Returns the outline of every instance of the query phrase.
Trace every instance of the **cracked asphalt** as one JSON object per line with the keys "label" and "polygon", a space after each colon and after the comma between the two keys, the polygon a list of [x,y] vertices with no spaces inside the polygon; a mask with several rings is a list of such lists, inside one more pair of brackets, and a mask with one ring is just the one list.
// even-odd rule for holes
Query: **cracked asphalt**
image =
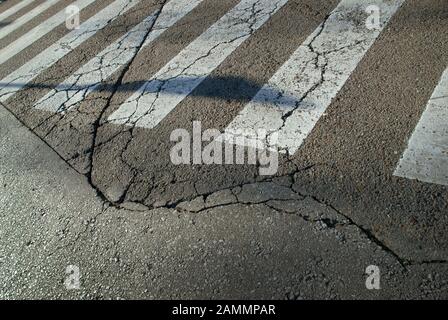
{"label": "cracked asphalt", "polygon": [[[149,210],[138,204],[127,204],[118,208],[105,201],[92,189],[85,176],[78,173],[69,166],[53,151],[2,107],[0,111],[1,135],[0,161],[1,165],[0,198],[2,205],[0,247],[0,297],[4,299],[175,299],[255,299],[414,299],[445,298],[448,289],[447,266],[444,262],[403,261],[365,230],[337,211],[309,196],[299,195],[290,189],[292,179],[278,178],[272,181],[232,188],[187,202],[183,202],[174,208],[161,208]],[[64,285],[67,265],[77,265],[80,271],[81,289],[68,291]],[[365,270],[368,265],[377,265],[381,271],[381,290],[367,290]]]}
{"label": "cracked asphalt", "polygon": [[[364,2],[350,12],[336,0],[243,0],[197,0],[173,6],[174,0],[106,0],[89,3],[79,14],[87,27],[71,31],[62,23],[0,65],[0,195],[0,298],[167,299],[314,299],[448,299],[448,186],[397,177],[392,174],[432,93],[448,63],[448,3],[444,0],[375,0],[398,8],[381,32],[373,35],[365,27]],[[174,165],[170,159],[170,133],[179,127],[192,131],[193,121],[201,121],[203,130],[213,128],[223,131],[258,94],[277,72],[302,44],[304,52],[300,73],[291,82],[285,75],[280,83],[298,82],[295,105],[259,122],[288,130],[303,102],[326,99],[346,71],[348,76],[309,133],[304,134],[296,148],[279,154],[279,170],[274,176],[259,176],[259,165]],[[0,50],[7,50],[31,30],[74,1],[60,0],[57,4],[0,40]],[[64,284],[66,266],[75,265],[80,268],[81,290],[67,290]],[[365,269],[372,264],[381,270],[381,290],[367,290]],[[335,19],[346,19],[354,26],[353,38],[339,37],[331,28]],[[273,89],[265,92],[275,96],[279,105],[288,96],[285,91]],[[0,4],[0,14],[19,2],[10,0]],[[97,14],[115,5],[118,9],[96,21]],[[14,23],[21,11],[5,20]],[[333,33],[337,36],[335,42],[325,41]]]}

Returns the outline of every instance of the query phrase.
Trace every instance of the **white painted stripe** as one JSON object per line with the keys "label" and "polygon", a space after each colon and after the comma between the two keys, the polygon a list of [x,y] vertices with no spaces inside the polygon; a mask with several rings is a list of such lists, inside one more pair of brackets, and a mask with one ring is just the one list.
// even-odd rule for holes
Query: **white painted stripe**
{"label": "white painted stripe", "polygon": [[[129,32],[108,47],[74,73],[75,74],[64,81],[51,91],[35,105],[36,108],[54,112],[63,112],[68,110],[82,100],[91,92],[101,84],[101,82],[110,76],[120,68],[128,63],[136,53],[143,40],[145,46],[151,43],[166,30],[187,14],[204,0],[170,0],[163,8],[161,12],[157,12],[147,18]],[[157,16],[155,24],[154,21]]]}
{"label": "white painted stripe", "polygon": [[133,95],[115,112],[108,118],[111,122],[119,124],[128,124],[132,123],[140,127],[153,128],[190,93],[244,41],[256,30],[260,27],[278,10],[285,4],[288,0],[243,0],[238,4],[175,57]]}
{"label": "white painted stripe", "polygon": [[0,21],[2,21],[16,13],[23,8],[30,4],[36,0],[25,0],[21,1],[12,7],[0,14]]}
{"label": "white painted stripe", "polygon": [[[235,137],[245,138],[240,140],[253,147],[273,149],[292,154],[296,152],[342,87],[389,20],[405,0],[342,0],[328,18],[296,51],[227,127],[224,134],[217,140],[235,143]],[[371,5],[377,5],[381,10],[381,24],[378,30],[369,30],[365,25],[368,15],[365,9]],[[265,141],[259,141],[255,138],[251,137],[250,133],[265,130],[270,133]]]}
{"label": "white painted stripe", "polygon": [[0,29],[0,39],[4,38],[5,37],[9,34],[22,26],[55,4],[61,0],[46,0],[41,4],[31,10],[13,22]]}
{"label": "white painted stripe", "polygon": [[[0,64],[5,62],[41,38],[45,35],[50,32],[60,24],[65,22],[67,15],[66,15],[65,9],[59,12],[31,30],[21,37],[1,50],[0,51]],[[96,0],[80,0],[71,4],[77,6],[81,10],[95,1]]]}
{"label": "white painted stripe", "polygon": [[448,69],[446,69],[438,85],[433,93],[419,122],[418,123],[406,149],[395,171],[394,175],[406,178],[437,184],[448,185]]}
{"label": "white painted stripe", "polygon": [[116,0],[107,7],[83,23],[80,28],[72,31],[35,57],[0,81],[0,102],[4,101],[17,92],[41,73],[77,47],[122,14],[128,11],[140,1],[138,0]]}

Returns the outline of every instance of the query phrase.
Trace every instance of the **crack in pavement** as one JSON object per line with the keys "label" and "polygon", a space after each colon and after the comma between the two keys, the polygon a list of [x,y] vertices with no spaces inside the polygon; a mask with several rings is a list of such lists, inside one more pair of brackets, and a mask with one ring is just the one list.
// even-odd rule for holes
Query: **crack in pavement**
{"label": "crack in pavement", "polygon": [[[250,7],[241,9],[242,15],[245,12],[250,10],[250,16],[244,19],[243,18],[237,19],[235,17],[236,22],[228,26],[229,28],[241,25],[249,29],[246,33],[243,33],[229,40],[219,42],[214,45],[205,53],[196,58],[189,64],[177,71],[175,75],[166,78],[165,75],[171,73],[176,70],[176,66],[169,65],[167,68],[156,77],[145,85],[141,90],[141,94],[132,99],[128,99],[127,103],[136,103],[135,110],[128,116],[124,118],[114,118],[113,121],[122,120],[126,120],[123,124],[134,128],[139,120],[150,114],[154,111],[154,107],[166,85],[170,82],[186,76],[187,80],[189,75],[192,78],[196,77],[196,81],[200,82],[205,79],[205,75],[190,74],[186,72],[202,60],[212,55],[216,49],[223,45],[230,44],[244,38],[248,38],[256,31],[255,24],[266,16],[270,17],[278,9],[279,3],[276,3],[274,7],[271,11],[258,15],[264,8],[256,9],[258,2],[254,2]],[[150,107],[142,114],[137,117],[133,117],[138,111],[141,98],[148,94],[155,94],[155,96]],[[155,82],[157,88],[152,88]]]}
{"label": "crack in pavement", "polygon": [[[328,22],[333,16],[340,14],[340,11],[334,11],[327,15],[326,15],[323,21],[312,37],[303,44],[303,47],[307,49],[306,52],[312,54],[313,58],[306,61],[305,60],[300,75],[312,62],[314,70],[319,71],[319,75],[317,80],[313,80],[314,84],[300,95],[289,110],[281,114],[280,119],[282,123],[279,127],[272,130],[268,130],[267,134],[264,138],[264,144],[269,148],[275,147],[275,143],[272,143],[272,139],[273,135],[282,131],[286,127],[287,121],[299,108],[304,108],[303,103],[307,101],[310,95],[312,94],[328,81],[332,81],[326,78],[326,76],[329,65],[328,55],[329,55],[343,51],[347,49],[351,49],[366,43],[369,39],[356,40],[346,45],[343,45],[333,49],[326,50],[325,51],[321,44],[319,48],[315,48],[315,42],[322,36],[324,32],[328,32],[327,28]],[[277,146],[278,151],[284,153],[286,157],[291,158],[295,152],[291,152],[287,146]],[[285,92],[279,90],[278,96],[276,98],[274,104],[282,98]]]}
{"label": "crack in pavement", "polygon": [[[444,264],[448,263],[448,260],[439,259],[435,260],[427,260],[417,261],[410,259],[401,256],[388,246],[375,235],[373,231],[364,226],[357,223],[347,215],[340,211],[330,204],[314,196],[300,193],[294,190],[290,186],[289,188],[303,200],[309,198],[320,204],[325,206],[341,217],[340,219],[335,220],[326,218],[312,219],[308,216],[295,213],[306,221],[313,223],[323,223],[329,228],[335,228],[338,226],[354,226],[373,243],[377,245],[382,250],[394,257],[404,270],[408,271],[408,266],[428,264]],[[259,201],[240,201],[237,194],[234,193],[235,188],[242,188],[245,186],[258,184],[256,183],[244,183],[228,188],[223,189],[204,195],[200,195],[193,200],[195,200],[199,197],[206,201],[207,197],[212,194],[224,191],[229,191],[236,196],[236,201],[207,207],[207,206],[197,210],[191,210],[185,209],[185,206],[180,205],[182,201],[169,206],[162,206],[162,208],[173,208],[180,212],[199,213],[215,208],[230,206],[237,204],[262,204],[278,212],[286,214],[292,214],[292,212],[284,210],[270,204],[273,201],[283,201],[298,200],[293,198],[289,199],[282,199],[270,198]],[[294,178],[296,171],[294,174],[284,176],[282,177]]]}
{"label": "crack in pavement", "polygon": [[[358,224],[350,218],[329,204],[315,197],[308,195],[302,195],[294,190],[294,192],[304,198],[309,198],[333,210],[341,217],[341,220],[334,220],[325,218],[315,219],[305,215],[300,217],[309,222],[316,223],[323,223],[330,228],[334,228],[337,226],[344,226],[353,225],[372,242],[396,259],[400,264],[404,268],[411,265],[428,264],[446,264],[448,261],[444,260],[433,260],[415,261],[401,257],[378,238],[375,235],[370,229]],[[89,156],[90,167],[87,176],[89,183],[103,202],[103,209],[100,214],[104,213],[108,205],[121,208],[120,204],[114,203],[108,200],[92,181],[93,161],[93,156],[96,148],[102,144],[97,144],[97,136],[98,130],[102,125],[101,121],[106,111],[110,106],[111,102],[135,58],[141,50],[146,39],[152,30],[152,27],[150,27],[140,45],[136,47],[136,51],[131,60],[123,68],[118,79],[113,86],[113,91],[108,98],[97,119],[93,125],[93,132],[92,145],[86,152]],[[325,76],[327,65],[326,55],[362,43],[360,42],[356,43],[329,51],[320,52],[314,48],[314,42],[322,33],[325,27],[327,21],[331,15],[327,15],[321,28],[314,38],[308,45],[309,50],[315,55],[313,59],[309,61],[314,63],[315,68],[321,70],[320,80],[309,90],[305,94],[296,104],[295,108],[282,116],[283,126],[286,120],[305,98],[325,81]],[[262,204],[278,212],[287,213],[287,211],[282,210],[272,205],[271,201],[287,201],[291,199],[285,199],[273,198],[258,202],[245,202],[240,199],[235,191],[235,187],[243,187],[254,183],[244,183],[233,187],[211,192],[207,194],[200,195],[195,184],[194,187],[196,193],[196,197],[201,197],[205,202],[210,195],[220,191],[229,190],[236,198],[236,202],[211,206],[197,211],[197,213],[218,207],[227,206],[237,204]],[[164,79],[159,87],[159,95],[165,82],[178,78],[185,72],[195,63],[201,59],[205,58],[221,45],[225,42],[216,45],[205,55],[197,59],[190,65],[183,69],[179,75],[175,77]],[[135,122],[129,130],[131,136],[122,151],[121,156],[123,162],[137,172],[137,168],[132,168],[131,164],[127,163],[124,155],[127,150],[132,140],[135,128]],[[192,212],[180,208],[180,203],[186,199],[182,199],[161,208],[173,208],[181,212],[184,211]],[[118,203],[123,202],[130,187],[137,177],[137,173],[135,173],[125,190]],[[296,166],[296,171],[285,176],[294,179],[294,175],[299,172]],[[251,18],[256,14],[255,5],[251,9],[252,11]],[[167,1],[164,1],[159,11],[159,15]],[[42,139],[41,140],[57,153],[58,152]],[[251,32],[254,32],[253,27],[254,20],[250,26]],[[70,167],[74,168],[69,162],[61,157]],[[315,166],[315,164],[300,170],[306,170]],[[158,15],[151,25],[154,26]],[[228,42],[236,41],[238,37]],[[148,194],[152,191],[149,187]],[[246,22],[250,22],[250,17]],[[344,219],[349,222],[343,222]],[[292,186],[288,187],[292,190]],[[77,236],[81,236],[82,232]],[[263,181],[270,181],[267,179]]]}
{"label": "crack in pavement", "polygon": [[119,77],[115,84],[113,92],[109,96],[107,101],[93,125],[94,130],[93,134],[91,150],[92,150],[89,155],[90,170],[87,174],[87,178],[89,183],[96,191],[103,200],[107,200],[103,193],[97,187],[93,182],[92,176],[93,170],[93,157],[95,149],[97,138],[98,129],[101,125],[101,120],[106,111],[109,107],[111,103],[112,99],[117,91],[118,87],[121,85],[124,78],[133,62],[140,51],[151,32],[153,27],[157,21],[159,16],[162,11],[168,0],[164,0],[161,4],[155,18],[152,23],[151,27],[147,31],[145,35],[140,43],[137,48],[133,57],[125,64]]}
{"label": "crack in pavement", "polygon": [[[187,75],[197,78],[194,82],[200,83],[205,77],[205,75],[188,74],[188,70],[195,66],[202,60],[210,56],[215,53],[216,49],[223,45],[227,45],[242,39],[246,39],[256,31],[255,25],[260,22],[273,15],[279,8],[281,2],[276,2],[274,6],[269,11],[264,12],[265,8],[263,6],[257,7],[262,2],[258,1],[247,7],[242,9],[237,13],[238,20],[234,16],[231,20],[236,20],[226,29],[233,27],[242,25],[247,31],[238,33],[235,37],[225,41],[219,41],[210,48],[206,53],[202,54],[196,58],[190,63],[176,71],[177,67],[169,65],[163,70],[152,80],[140,89],[141,93],[134,98],[128,99],[126,103],[131,103],[135,104],[135,108],[131,115],[120,119],[125,121],[123,125],[128,127],[118,134],[130,133],[130,135],[121,151],[120,156],[121,161],[133,172],[133,177],[128,182],[121,195],[119,202],[125,199],[128,191],[134,180],[138,174],[138,170],[126,161],[125,155],[134,137],[134,133],[138,127],[139,120],[144,118],[153,112],[161,94],[167,84]],[[147,94],[153,94],[154,96],[149,107],[141,115],[135,116],[139,109],[140,100]],[[174,76],[166,77],[164,76],[170,73],[172,73],[175,72]],[[121,120],[118,118],[114,118],[114,121]],[[249,13],[248,17],[243,16]],[[105,123],[110,123],[107,119]]]}
{"label": "crack in pavement", "polygon": [[[13,96],[19,89],[28,87],[33,79],[44,70],[58,61],[64,56],[74,49],[71,45],[74,43],[76,48],[83,42],[91,37],[121,16],[125,12],[129,11],[137,3],[136,0],[129,0],[121,6],[118,13],[108,13],[110,17],[106,20],[101,20],[98,22],[93,20],[95,16],[90,18],[85,22],[86,28],[80,29],[76,29],[66,35],[53,45],[46,50],[52,48],[55,50],[50,54],[56,54],[45,64],[35,60],[37,57],[41,57],[42,53],[29,62],[6,77],[7,82],[0,85],[4,89],[11,86],[12,83],[17,83],[20,79],[24,79],[24,83],[22,83],[18,86],[14,87],[12,91],[4,90],[6,91],[0,94],[0,99],[7,95],[6,101],[9,96]],[[110,5],[103,10],[106,14],[109,9],[110,11]],[[20,72],[15,78],[10,79],[13,74]],[[69,42],[64,42],[62,41],[67,38],[71,41]],[[35,64],[30,64],[32,62]]]}

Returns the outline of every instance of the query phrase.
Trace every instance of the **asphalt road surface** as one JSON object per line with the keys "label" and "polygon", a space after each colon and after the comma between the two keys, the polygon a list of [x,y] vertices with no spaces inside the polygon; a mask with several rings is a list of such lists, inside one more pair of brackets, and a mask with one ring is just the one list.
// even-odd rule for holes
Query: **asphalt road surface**
{"label": "asphalt road surface", "polygon": [[[0,298],[277,298],[296,299],[321,298],[448,298],[448,1],[442,0],[21,0],[0,1]],[[181,129],[189,137],[213,128],[218,134],[198,142],[189,140],[187,163],[173,162],[174,134]],[[63,284],[69,264],[79,268],[82,288],[70,290]],[[366,288],[366,267],[378,266],[381,277],[381,289]],[[220,161],[219,150],[227,152],[243,146],[247,162]],[[264,173],[261,157],[250,163],[250,153],[275,158],[274,172]],[[212,163],[200,152],[215,145]],[[252,134],[265,130],[269,133],[260,139]]]}

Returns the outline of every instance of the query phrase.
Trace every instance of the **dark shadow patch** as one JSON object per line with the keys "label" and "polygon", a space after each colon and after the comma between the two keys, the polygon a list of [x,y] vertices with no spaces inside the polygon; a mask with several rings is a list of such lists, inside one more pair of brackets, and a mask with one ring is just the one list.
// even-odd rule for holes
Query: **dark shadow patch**
{"label": "dark shadow patch", "polygon": [[[272,88],[252,80],[234,76],[216,77],[182,77],[172,78],[165,81],[153,81],[144,89],[148,93],[156,93],[163,90],[163,94],[192,96],[214,98],[229,101],[247,101],[253,99],[254,102],[262,103],[275,101],[277,105],[288,109],[297,105],[297,98],[292,94],[284,91],[278,88]],[[117,88],[114,84],[108,84],[94,83],[81,86],[67,86],[51,83],[33,83],[29,84],[21,83],[0,83],[0,89],[9,87],[16,88],[58,89],[58,91],[68,91],[73,93],[90,88],[91,92],[97,91],[124,92],[134,93],[147,83],[146,81],[136,81],[123,84]],[[264,87],[263,95],[257,95],[257,92]]]}

